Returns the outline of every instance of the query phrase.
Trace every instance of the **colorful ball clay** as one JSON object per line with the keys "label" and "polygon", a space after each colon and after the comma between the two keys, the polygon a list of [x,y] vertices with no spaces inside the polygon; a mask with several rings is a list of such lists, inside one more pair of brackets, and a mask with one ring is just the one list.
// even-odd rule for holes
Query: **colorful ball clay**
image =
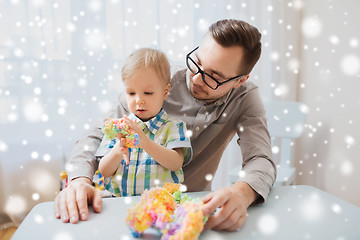
{"label": "colorful ball clay", "polygon": [[110,119],[105,122],[102,128],[102,131],[106,137],[106,138],[111,139],[120,139],[120,134],[122,134],[125,139],[125,143],[127,147],[132,148],[136,147],[139,143],[139,136],[137,133],[130,129],[124,118],[120,118],[122,119]]}
{"label": "colorful ball clay", "polygon": [[141,197],[141,201],[129,209],[126,221],[134,237],[142,237],[145,231],[150,228],[155,228],[162,234],[161,239],[165,240],[198,239],[208,218],[203,215],[202,208],[202,202],[198,199],[192,199],[185,195],[179,198],[178,197],[182,195],[180,191],[173,192],[173,184],[162,187],[157,187],[145,190]]}

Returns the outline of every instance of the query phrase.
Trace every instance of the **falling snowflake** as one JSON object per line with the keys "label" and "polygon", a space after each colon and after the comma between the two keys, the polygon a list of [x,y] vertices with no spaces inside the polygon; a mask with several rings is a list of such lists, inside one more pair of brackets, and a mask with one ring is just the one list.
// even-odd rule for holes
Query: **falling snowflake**
{"label": "falling snowflake", "polygon": [[51,159],[51,155],[49,154],[44,154],[43,157],[44,162],[49,162]]}
{"label": "falling snowflake", "polygon": [[5,212],[9,214],[10,215],[18,215],[24,213],[27,207],[27,203],[23,196],[17,195],[13,195],[9,196],[5,204]]}
{"label": "falling snowflake", "polygon": [[271,53],[270,57],[272,61],[278,61],[280,57],[279,53],[275,51]]}
{"label": "falling snowflake", "polygon": [[121,240],[128,240],[133,239],[128,235],[122,235],[121,238]]}
{"label": "falling snowflake", "polygon": [[41,120],[42,116],[44,113],[44,109],[42,105],[38,102],[30,101],[32,102],[29,102],[25,103],[23,110],[24,115],[27,121],[32,122],[38,122]]}
{"label": "falling snowflake", "polygon": [[159,185],[160,184],[160,180],[158,179],[154,179],[154,183],[155,185]]}
{"label": "falling snowflake", "polygon": [[53,239],[51,240],[73,240],[73,238],[71,234],[65,231],[61,231],[63,232],[57,232],[55,233]]}
{"label": "falling snowflake", "polygon": [[334,45],[338,45],[340,42],[339,38],[335,35],[331,35],[329,39],[330,42]]}
{"label": "falling snowflake", "polygon": [[32,171],[31,179],[29,179],[29,183],[32,188],[41,194],[48,193],[49,189],[53,189],[53,186],[56,186],[59,182],[59,178],[58,180],[57,175],[54,175],[50,172],[45,169],[37,169]]}
{"label": "falling snowflake", "polygon": [[299,69],[300,64],[298,60],[299,59],[290,59],[288,62],[288,69],[295,73],[297,73]]}
{"label": "falling snowflake", "polygon": [[129,197],[123,197],[124,203],[127,204],[131,204],[132,203],[132,199]]}
{"label": "falling snowflake", "polygon": [[313,17],[306,17],[303,21],[302,26],[302,30],[303,34],[309,38],[314,38],[320,35],[322,31],[322,25],[321,21],[317,18]]}
{"label": "falling snowflake", "polygon": [[332,204],[331,208],[334,213],[339,214],[342,212],[342,208],[339,204],[333,203],[335,204]]}
{"label": "falling snowflake", "polygon": [[193,131],[189,130],[186,131],[186,136],[190,138],[193,134]]}
{"label": "falling snowflake", "polygon": [[343,161],[340,166],[340,170],[342,174],[347,175],[351,175],[354,169],[352,162],[348,160],[344,161]]}
{"label": "falling snowflake", "polygon": [[18,58],[22,58],[24,55],[24,54],[22,50],[18,48],[17,47],[14,51],[14,55]]}
{"label": "falling snowflake", "polygon": [[[101,50],[101,46],[105,43],[104,34],[99,31],[98,29],[94,29],[93,31],[88,30],[86,31],[87,33],[85,39],[85,43],[88,48],[95,51],[96,50]],[[91,51],[90,52],[91,54]]]}
{"label": "falling snowflake", "polygon": [[273,154],[277,154],[281,151],[280,150],[278,146],[273,146],[272,148],[272,152]]}
{"label": "falling snowflake", "polygon": [[266,235],[268,235],[272,234],[276,232],[278,227],[278,221],[276,217],[272,215],[268,214],[261,216],[258,222],[258,228],[260,232]]}
{"label": "falling snowflake", "polygon": [[288,92],[288,86],[284,84],[282,84],[280,85],[274,89],[274,95],[279,97],[282,96],[286,96]]}
{"label": "falling snowflake", "polygon": [[344,137],[346,138],[344,139],[346,144],[350,146],[351,146],[355,145],[355,140],[352,136],[348,135]]}
{"label": "falling snowflake", "polygon": [[43,216],[39,214],[35,214],[33,217],[35,222],[38,224],[43,224],[44,222],[44,217]]}
{"label": "falling snowflake", "polygon": [[205,19],[200,19],[198,22],[198,29],[202,32],[206,32],[208,28],[210,25]]}
{"label": "falling snowflake", "polygon": [[38,159],[39,155],[39,153],[35,151],[34,150],[31,154],[31,158],[34,159]]}
{"label": "falling snowflake", "polygon": [[300,206],[299,210],[302,217],[307,221],[311,222],[318,221],[322,219],[324,215],[324,205],[319,196],[315,193],[314,193],[303,201],[300,205]]}
{"label": "falling snowflake", "polygon": [[187,190],[187,186],[183,184],[180,186],[180,191],[182,192],[186,192]]}
{"label": "falling snowflake", "polygon": [[351,40],[350,38],[349,45],[353,48],[357,48],[359,46],[359,42],[358,39],[354,38],[352,38]]}
{"label": "falling snowflake", "polygon": [[0,140],[0,152],[7,152],[9,148],[7,144],[4,142]]}
{"label": "falling snowflake", "polygon": [[211,174],[207,174],[205,177],[205,178],[207,181],[211,181],[213,179],[213,175]]}
{"label": "falling snowflake", "polygon": [[47,129],[45,132],[45,136],[49,137],[53,136],[53,131],[51,129]]}
{"label": "falling snowflake", "polygon": [[32,194],[32,198],[34,201],[38,201],[40,199],[40,195],[38,193],[34,193]]}
{"label": "falling snowflake", "polygon": [[66,29],[70,32],[75,32],[76,30],[76,25],[72,23],[68,23],[66,26]]}
{"label": "falling snowflake", "polygon": [[346,75],[353,76],[360,72],[360,61],[358,56],[357,55],[349,54],[351,55],[347,55],[341,59],[341,68],[342,72]]}
{"label": "falling snowflake", "polygon": [[240,170],[242,171],[239,171],[238,175],[240,178],[244,178],[246,176],[246,172],[244,170]]}

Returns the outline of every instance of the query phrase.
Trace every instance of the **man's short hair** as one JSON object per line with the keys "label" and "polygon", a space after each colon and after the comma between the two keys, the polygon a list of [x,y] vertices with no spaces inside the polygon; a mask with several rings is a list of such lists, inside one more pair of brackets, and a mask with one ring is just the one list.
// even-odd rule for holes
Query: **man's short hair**
{"label": "man's short hair", "polygon": [[245,63],[245,67],[243,64],[241,67],[242,74],[249,74],[259,59],[261,54],[261,34],[257,28],[245,22],[240,20],[230,19],[224,19],[216,22],[209,27],[209,33],[212,38],[220,45],[224,47],[241,46],[244,50],[244,56],[243,63]]}

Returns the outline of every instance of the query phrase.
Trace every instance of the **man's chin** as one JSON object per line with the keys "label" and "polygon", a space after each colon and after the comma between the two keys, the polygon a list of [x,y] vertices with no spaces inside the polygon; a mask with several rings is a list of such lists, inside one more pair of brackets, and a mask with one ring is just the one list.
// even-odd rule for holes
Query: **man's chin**
{"label": "man's chin", "polygon": [[191,95],[195,98],[199,100],[202,100],[203,96],[202,98],[202,94],[199,94],[199,93],[192,90],[191,93]]}
{"label": "man's chin", "polygon": [[205,96],[206,95],[202,92],[198,92],[200,91],[193,89],[195,88],[191,88],[191,93],[195,98],[199,99],[203,99]]}
{"label": "man's chin", "polygon": [[205,94],[201,94],[194,92],[192,92],[192,95],[195,99],[203,101],[207,101],[210,100],[203,95]]}

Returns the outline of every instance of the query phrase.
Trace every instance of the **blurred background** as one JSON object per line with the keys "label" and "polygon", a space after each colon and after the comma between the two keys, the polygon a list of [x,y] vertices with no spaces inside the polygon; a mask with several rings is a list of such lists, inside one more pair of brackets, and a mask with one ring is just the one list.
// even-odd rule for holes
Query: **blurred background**
{"label": "blurred background", "polygon": [[[296,170],[296,184],[312,185],[360,207],[360,152],[359,148],[360,134],[360,46],[360,33],[358,29],[360,2],[355,0],[226,0],[131,0],[90,0],[86,1],[54,0],[0,0],[0,226],[19,225],[32,207],[41,202],[53,201],[60,188],[60,172],[65,169],[65,162],[77,139],[89,128],[104,117],[121,89],[120,73],[123,59],[133,50],[142,47],[156,47],[164,51],[170,59],[174,69],[185,66],[185,55],[199,44],[209,25],[222,18],[234,18],[244,20],[257,27],[262,34],[263,52],[260,60],[250,76],[250,80],[258,84],[263,100],[281,100],[302,102],[308,106],[304,134],[293,142],[293,154]],[[226,152],[216,175],[206,177],[209,181],[213,180],[213,189],[228,185],[227,173],[234,164],[234,157],[240,151],[232,144]],[[274,150],[275,160],[279,151]]]}

